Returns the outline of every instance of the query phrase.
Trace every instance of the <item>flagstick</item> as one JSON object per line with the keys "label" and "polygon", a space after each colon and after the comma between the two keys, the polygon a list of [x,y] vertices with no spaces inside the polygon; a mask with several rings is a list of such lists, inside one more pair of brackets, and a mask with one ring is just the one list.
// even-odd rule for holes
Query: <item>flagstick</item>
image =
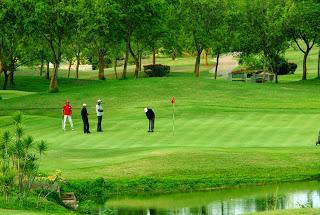
{"label": "flagstick", "polygon": [[175,129],[175,125],[174,120],[175,122],[174,111],[174,104],[172,104],[173,110],[173,135],[174,137]]}

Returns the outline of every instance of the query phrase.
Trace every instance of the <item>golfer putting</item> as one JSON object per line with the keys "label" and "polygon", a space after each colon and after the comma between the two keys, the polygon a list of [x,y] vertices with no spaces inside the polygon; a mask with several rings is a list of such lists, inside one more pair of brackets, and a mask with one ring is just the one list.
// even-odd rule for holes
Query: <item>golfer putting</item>
{"label": "golfer putting", "polygon": [[149,127],[148,132],[154,132],[154,125],[155,115],[152,109],[150,108],[146,108],[148,107],[144,108],[144,111],[149,121]]}
{"label": "golfer putting", "polygon": [[72,115],[72,106],[71,106],[69,101],[67,98],[65,105],[64,105],[62,110],[63,122],[62,126],[63,126],[62,128],[65,132],[66,128],[66,122],[68,118],[72,131],[73,129],[74,131],[74,128],[71,115]]}

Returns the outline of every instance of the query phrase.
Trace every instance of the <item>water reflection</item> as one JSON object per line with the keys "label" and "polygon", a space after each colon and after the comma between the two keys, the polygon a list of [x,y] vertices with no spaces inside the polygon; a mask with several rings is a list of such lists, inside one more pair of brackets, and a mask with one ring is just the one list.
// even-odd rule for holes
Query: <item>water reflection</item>
{"label": "water reflection", "polygon": [[233,190],[223,190],[210,192],[168,195],[164,196],[135,197],[131,198],[128,197],[111,200],[109,206],[115,215],[235,215],[263,211],[279,209],[292,209],[305,207],[320,208],[320,182],[310,182],[308,183],[301,183],[290,185],[282,185],[262,187],[249,187]]}

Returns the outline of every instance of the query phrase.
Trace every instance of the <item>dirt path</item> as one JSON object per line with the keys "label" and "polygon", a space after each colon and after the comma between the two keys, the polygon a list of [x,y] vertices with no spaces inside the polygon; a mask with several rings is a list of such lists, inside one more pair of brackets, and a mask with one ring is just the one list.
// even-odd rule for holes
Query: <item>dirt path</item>
{"label": "dirt path", "polygon": [[[218,72],[218,76],[226,76],[231,72],[234,67],[238,66],[238,61],[231,55],[224,55],[226,56],[222,56],[219,60]],[[215,67],[213,67],[210,71],[210,73],[214,73],[215,71]]]}

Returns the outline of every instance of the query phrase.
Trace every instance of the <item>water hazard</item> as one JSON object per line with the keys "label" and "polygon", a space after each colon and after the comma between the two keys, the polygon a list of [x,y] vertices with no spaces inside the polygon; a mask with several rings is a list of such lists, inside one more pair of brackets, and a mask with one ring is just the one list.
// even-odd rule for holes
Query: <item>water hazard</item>
{"label": "water hazard", "polygon": [[113,211],[113,214],[124,215],[128,214],[133,215],[153,215],[151,214],[176,215],[202,214],[209,215],[233,215],[272,210],[301,208],[303,207],[320,208],[320,182],[312,182],[294,183],[263,186],[249,186],[238,188],[218,190],[207,192],[201,192],[185,193],[165,195],[142,196],[126,197],[118,197],[114,199],[110,199],[107,203],[107,207]]}

